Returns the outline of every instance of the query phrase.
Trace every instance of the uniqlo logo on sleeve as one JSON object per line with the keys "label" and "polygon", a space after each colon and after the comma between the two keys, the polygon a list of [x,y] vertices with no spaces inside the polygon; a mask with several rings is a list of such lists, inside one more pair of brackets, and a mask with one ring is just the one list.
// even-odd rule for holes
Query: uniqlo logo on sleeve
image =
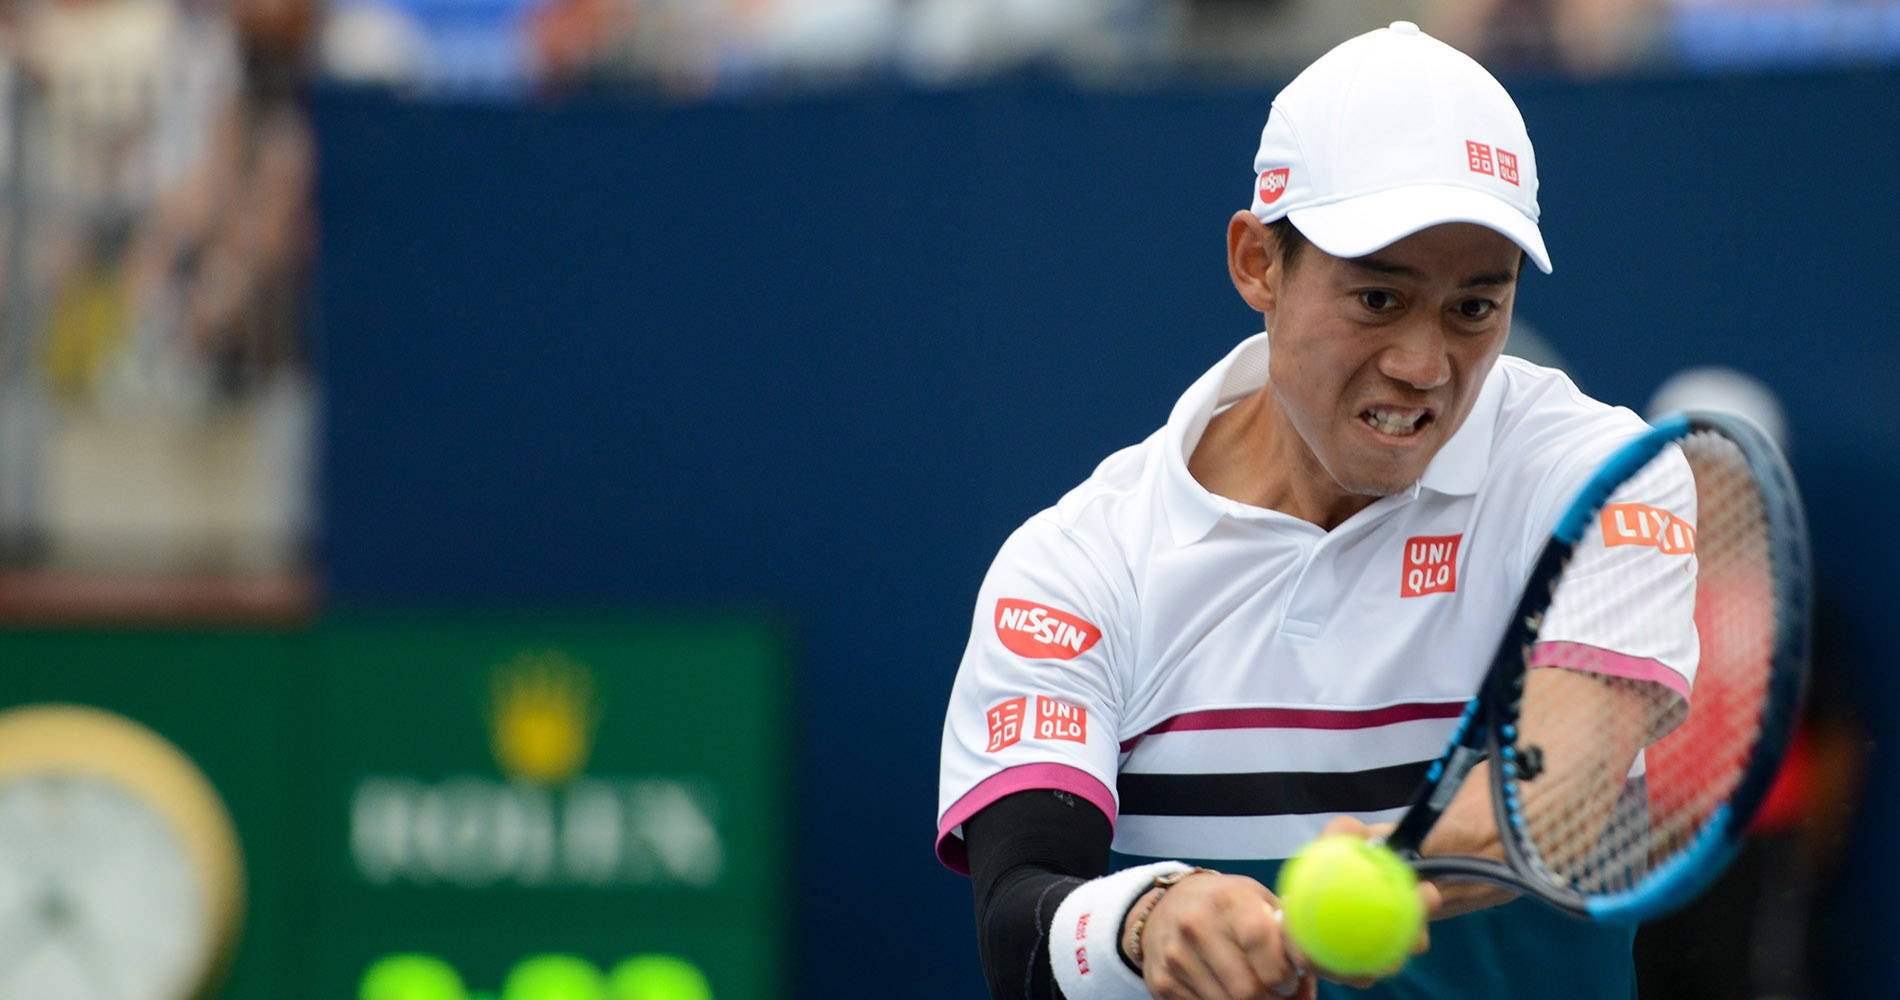
{"label": "uniqlo logo on sleeve", "polygon": [[1456,558],[1462,535],[1446,536],[1421,536],[1408,539],[1404,547],[1400,597],[1411,598],[1433,593],[1456,591]]}
{"label": "uniqlo logo on sleeve", "polygon": [[1638,545],[1655,548],[1666,554],[1689,554],[1695,551],[1695,528],[1665,509],[1639,503],[1613,503],[1605,506],[1599,516],[1605,546]]}
{"label": "uniqlo logo on sleeve", "polygon": [[1284,167],[1262,172],[1259,176],[1259,196],[1264,204],[1272,204],[1278,200],[1285,191],[1289,181],[1290,169]]}
{"label": "uniqlo logo on sleeve", "polygon": [[1470,171],[1489,175],[1495,175],[1491,146],[1473,141],[1466,141],[1469,166]]}
{"label": "uniqlo logo on sleeve", "polygon": [[997,601],[995,627],[1000,641],[1010,651],[1029,658],[1072,659],[1092,647],[1102,636],[1097,627],[1070,613],[1032,602],[1005,598]]}
{"label": "uniqlo logo on sleeve", "polygon": [[1019,697],[1002,702],[986,712],[989,736],[986,752],[995,753],[1018,742],[1022,738],[1026,701],[1026,697]]}
{"label": "uniqlo logo on sleeve", "polygon": [[1519,185],[1519,175],[1516,155],[1499,148],[1496,152],[1497,176],[1501,179],[1513,185]]}
{"label": "uniqlo logo on sleeve", "polygon": [[1087,713],[1085,708],[1040,695],[1036,699],[1035,736],[1047,740],[1059,740],[1086,743]]}

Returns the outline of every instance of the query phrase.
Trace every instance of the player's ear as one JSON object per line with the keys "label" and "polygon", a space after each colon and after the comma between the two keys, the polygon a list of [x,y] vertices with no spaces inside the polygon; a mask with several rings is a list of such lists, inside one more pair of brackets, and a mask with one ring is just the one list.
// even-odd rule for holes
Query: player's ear
{"label": "player's ear", "polygon": [[1242,298],[1254,310],[1264,314],[1273,312],[1277,301],[1277,291],[1282,275],[1281,255],[1276,236],[1249,210],[1241,210],[1230,219],[1227,235],[1228,262],[1231,280]]}

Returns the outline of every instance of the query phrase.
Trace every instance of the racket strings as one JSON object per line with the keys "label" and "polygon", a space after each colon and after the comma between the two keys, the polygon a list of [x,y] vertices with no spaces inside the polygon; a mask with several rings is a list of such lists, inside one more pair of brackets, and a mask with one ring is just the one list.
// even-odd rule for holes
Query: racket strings
{"label": "racket strings", "polygon": [[1545,765],[1536,777],[1505,782],[1520,804],[1522,835],[1551,878],[1589,895],[1637,887],[1650,871],[1689,850],[1733,796],[1754,752],[1767,699],[1775,625],[1765,506],[1738,446],[1718,433],[1698,432],[1680,442],[1680,455],[1667,451],[1630,482],[1635,495],[1680,473],[1683,458],[1694,478],[1693,532],[1669,522],[1675,512],[1609,507],[1584,544],[1601,546],[1605,529],[1618,533],[1620,559],[1586,560],[1560,578],[1544,623],[1546,635],[1584,622],[1625,637],[1679,626],[1687,583],[1642,565],[1647,577],[1615,572],[1638,558],[1672,560],[1693,577],[1696,668],[1687,699],[1653,666],[1606,649],[1553,643],[1550,651],[1535,647],[1525,701],[1520,746],[1538,746]]}

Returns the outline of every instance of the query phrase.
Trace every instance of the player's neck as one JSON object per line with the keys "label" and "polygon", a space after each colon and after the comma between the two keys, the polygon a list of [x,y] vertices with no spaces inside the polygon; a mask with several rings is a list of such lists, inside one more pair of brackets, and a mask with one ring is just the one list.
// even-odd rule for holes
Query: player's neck
{"label": "player's neck", "polygon": [[1378,499],[1349,493],[1339,488],[1291,424],[1268,385],[1214,416],[1187,461],[1189,473],[1209,492],[1255,507],[1275,510],[1309,522],[1329,531]]}

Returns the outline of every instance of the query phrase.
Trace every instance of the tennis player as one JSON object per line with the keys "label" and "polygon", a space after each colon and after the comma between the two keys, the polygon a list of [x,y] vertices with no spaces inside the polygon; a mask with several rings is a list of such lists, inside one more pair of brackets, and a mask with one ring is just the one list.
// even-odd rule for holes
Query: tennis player
{"label": "tennis player", "polygon": [[[1285,946],[1270,885],[1277,863],[1327,827],[1357,831],[1398,817],[1475,689],[1543,539],[1576,488],[1611,450],[1645,428],[1638,416],[1585,398],[1561,373],[1501,355],[1522,266],[1552,269],[1538,223],[1538,166],[1520,114],[1499,82],[1470,59],[1403,21],[1345,42],[1308,68],[1274,100],[1255,161],[1252,205],[1229,221],[1226,244],[1232,283],[1265,324],[1188,388],[1156,434],[1107,458],[1089,479],[1011,534],[982,583],[941,744],[938,856],[975,882],[979,952],[994,997],[1225,999],[1334,993]],[[1681,627],[1636,629],[1612,606],[1546,622],[1533,665],[1559,667],[1531,672],[1523,725],[1545,724],[1567,705],[1615,706],[1633,689],[1687,696],[1694,672],[1694,491],[1685,474],[1636,481],[1576,556],[1627,576],[1626,599],[1664,608]],[[1371,990],[1392,997],[1630,997],[1631,932],[1573,921],[1527,901],[1452,886],[1422,889],[1436,917],[1429,951]],[[1480,853],[1496,842],[1482,780],[1469,780],[1424,849]],[[1641,768],[1640,747],[1661,734],[1638,723],[1594,731],[1613,798]]]}

